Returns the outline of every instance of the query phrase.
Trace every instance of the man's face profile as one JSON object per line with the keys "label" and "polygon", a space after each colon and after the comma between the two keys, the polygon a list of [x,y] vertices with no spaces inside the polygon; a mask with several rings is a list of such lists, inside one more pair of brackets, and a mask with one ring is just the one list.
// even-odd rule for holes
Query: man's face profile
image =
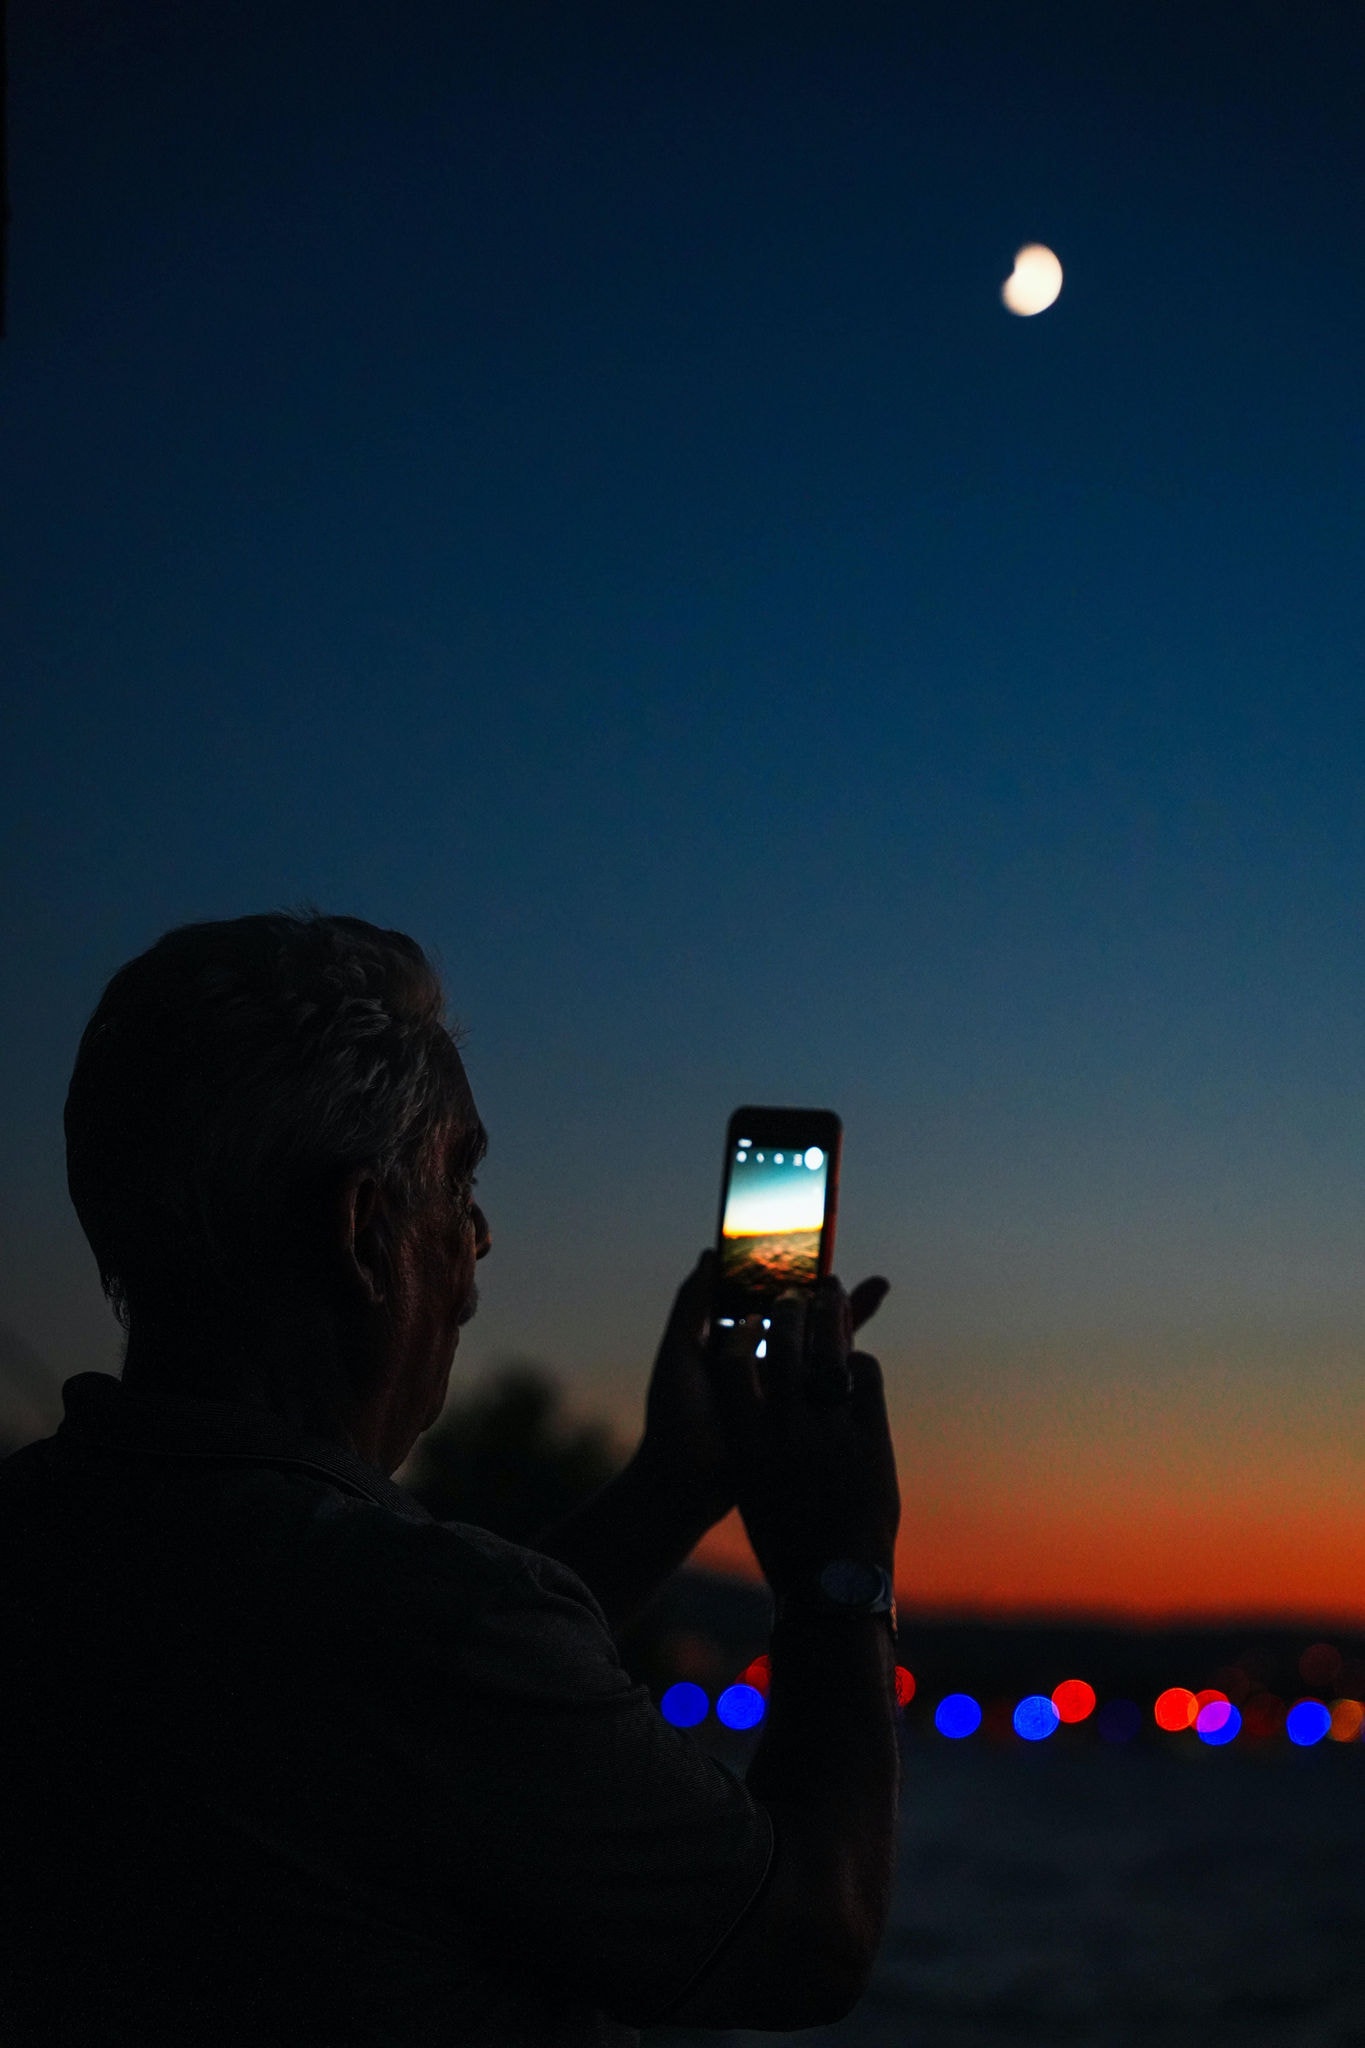
{"label": "man's face profile", "polygon": [[374,1183],[363,1179],[351,1190],[347,1222],[351,1259],[371,1301],[393,1288],[378,1376],[385,1400],[376,1404],[369,1448],[357,1437],[357,1445],[390,1472],[403,1462],[419,1435],[434,1424],[443,1410],[461,1330],[478,1311],[477,1264],[491,1249],[491,1233],[486,1216],[475,1200],[462,1201],[457,1160],[468,1148],[470,1130],[478,1131],[482,1147],[483,1129],[466,1080],[463,1090],[467,1108],[442,1143],[447,1163],[438,1192],[402,1235],[396,1249],[394,1271],[386,1287],[367,1228],[375,1196]]}

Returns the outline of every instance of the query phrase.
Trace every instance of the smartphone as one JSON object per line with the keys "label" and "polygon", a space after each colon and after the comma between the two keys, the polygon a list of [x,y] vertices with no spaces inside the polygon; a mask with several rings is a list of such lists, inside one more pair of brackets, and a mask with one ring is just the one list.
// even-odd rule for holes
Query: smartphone
{"label": "smartphone", "polygon": [[776,1295],[793,1286],[811,1286],[833,1270],[842,1134],[841,1119],[830,1110],[745,1106],[735,1111],[728,1124],[719,1213],[716,1286],[711,1323],[712,1346],[724,1341],[724,1333],[746,1317],[766,1313]]}

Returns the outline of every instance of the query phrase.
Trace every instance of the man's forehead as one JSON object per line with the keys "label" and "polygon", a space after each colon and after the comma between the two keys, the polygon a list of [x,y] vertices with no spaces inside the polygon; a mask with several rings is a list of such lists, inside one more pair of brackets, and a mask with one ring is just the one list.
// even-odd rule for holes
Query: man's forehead
{"label": "man's forehead", "polygon": [[488,1144],[488,1134],[471,1096],[456,1105],[448,1127],[445,1148],[447,1160],[452,1170],[461,1175],[471,1174],[486,1155]]}
{"label": "man's forehead", "polygon": [[452,1098],[455,1118],[467,1126],[478,1121],[478,1114],[467,1072],[459,1052],[452,1038],[449,1043],[450,1060],[453,1071]]}
{"label": "man's forehead", "polygon": [[458,1160],[466,1171],[472,1171],[487,1151],[488,1136],[479,1114],[464,1065],[452,1042],[451,1048],[455,1070],[455,1079],[447,1144],[447,1151],[453,1161]]}

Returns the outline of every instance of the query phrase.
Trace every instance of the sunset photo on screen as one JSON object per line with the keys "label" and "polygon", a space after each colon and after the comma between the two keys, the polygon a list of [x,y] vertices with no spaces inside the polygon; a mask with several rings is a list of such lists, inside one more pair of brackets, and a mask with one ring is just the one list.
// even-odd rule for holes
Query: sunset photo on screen
{"label": "sunset photo on screen", "polygon": [[722,1270],[726,1281],[747,1291],[772,1291],[791,1284],[809,1284],[817,1278],[828,1163],[822,1148],[768,1150],[741,1143],[737,1150],[727,1198],[722,1231]]}

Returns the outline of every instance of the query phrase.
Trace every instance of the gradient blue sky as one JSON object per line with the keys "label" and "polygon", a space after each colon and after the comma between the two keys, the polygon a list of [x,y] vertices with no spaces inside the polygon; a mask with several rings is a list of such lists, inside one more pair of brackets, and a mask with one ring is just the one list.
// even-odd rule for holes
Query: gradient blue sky
{"label": "gradient blue sky", "polygon": [[[846,1123],[839,1270],[894,1281],[876,1328],[902,1454],[907,1582],[943,1600],[1058,1603],[1085,1547],[1119,1605],[1365,1604],[1339,1560],[1365,1481],[1362,1051],[1365,18],[1355,4],[1223,4],[453,5],[195,8],[22,0],[10,12],[10,299],[0,358],[4,925],[0,1317],[62,1376],[115,1363],[117,1333],[65,1197],[59,1113],[79,1031],[111,971],[173,923],[311,900],[408,930],[439,953],[492,1147],[480,1178],[496,1240],[459,1370],[534,1353],[632,1437],[667,1300],[712,1228],[726,1117],[740,1101],[828,1103]],[[1019,321],[998,300],[1017,246],[1055,247],[1067,280],[1051,312]]]}

